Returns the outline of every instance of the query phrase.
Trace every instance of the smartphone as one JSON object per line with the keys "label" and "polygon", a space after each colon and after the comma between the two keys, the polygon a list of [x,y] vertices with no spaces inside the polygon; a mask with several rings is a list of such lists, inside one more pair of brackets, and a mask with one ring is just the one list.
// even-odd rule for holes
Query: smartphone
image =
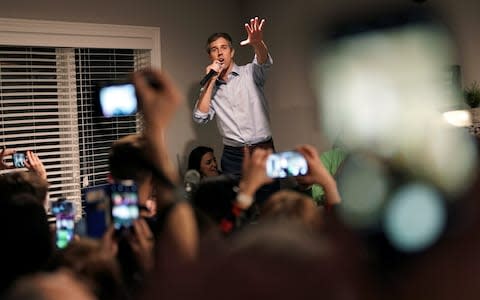
{"label": "smartphone", "polygon": [[124,229],[128,229],[132,226],[134,221],[139,218],[139,214],[138,197],[137,188],[134,182],[130,180],[118,182],[111,184],[110,189],[111,215],[114,228],[118,231],[123,231]]}
{"label": "smartphone", "polygon": [[83,203],[85,215],[86,231],[87,236],[94,238],[101,238],[110,223],[110,199],[109,193],[110,187],[107,183],[103,185],[91,186],[83,189]]}
{"label": "smartphone", "polygon": [[13,164],[15,168],[21,168],[25,167],[25,162],[26,156],[24,152],[15,152],[14,154],[13,152],[12,158]]}
{"label": "smartphone", "polygon": [[105,83],[97,86],[96,97],[96,109],[98,114],[106,118],[126,116],[130,116],[135,115],[138,109],[138,101],[136,95],[135,86],[130,82],[116,82],[114,83]]}
{"label": "smartphone", "polygon": [[268,176],[272,178],[283,178],[293,176],[299,176],[306,175],[308,171],[308,165],[306,160],[303,155],[296,151],[287,151],[285,152],[275,153],[268,156],[266,166],[266,171]]}
{"label": "smartphone", "polygon": [[60,200],[56,202],[52,202],[52,209],[51,207],[52,214],[54,214],[56,218],[56,244],[57,248],[62,249],[66,247],[72,240],[74,236],[75,224],[75,215],[73,203],[69,201],[64,201]]}

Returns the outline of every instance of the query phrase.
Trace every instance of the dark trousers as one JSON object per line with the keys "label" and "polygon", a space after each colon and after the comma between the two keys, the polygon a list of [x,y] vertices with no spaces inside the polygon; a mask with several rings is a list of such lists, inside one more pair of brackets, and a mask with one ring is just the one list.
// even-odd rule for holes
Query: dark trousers
{"label": "dark trousers", "polygon": [[[243,151],[243,147],[234,147],[225,145],[223,151],[221,162],[222,172],[233,176],[239,181],[240,181],[242,174]],[[279,180],[275,180],[273,183],[262,186],[257,192],[255,196],[255,201],[258,205],[262,205],[266,201],[270,195],[274,193],[280,189],[280,184]],[[274,151],[273,141],[271,140],[265,142],[253,145],[248,146],[251,153],[255,148],[271,149]]]}

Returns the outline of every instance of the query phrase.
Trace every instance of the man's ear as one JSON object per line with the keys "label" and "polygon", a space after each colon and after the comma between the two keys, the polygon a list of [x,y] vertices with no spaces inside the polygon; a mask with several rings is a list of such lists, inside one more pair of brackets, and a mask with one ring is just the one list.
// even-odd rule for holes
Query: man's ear
{"label": "man's ear", "polygon": [[233,58],[235,53],[235,49],[233,47],[231,53],[231,58]]}

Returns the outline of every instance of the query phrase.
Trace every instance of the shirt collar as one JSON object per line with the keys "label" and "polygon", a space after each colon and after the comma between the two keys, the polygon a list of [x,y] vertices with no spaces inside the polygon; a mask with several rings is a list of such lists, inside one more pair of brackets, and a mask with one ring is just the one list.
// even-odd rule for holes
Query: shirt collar
{"label": "shirt collar", "polygon": [[[229,75],[238,76],[240,75],[240,67],[234,63],[232,67],[232,69]],[[216,83],[218,85],[227,83],[225,81],[218,79],[217,78]]]}
{"label": "shirt collar", "polygon": [[240,72],[240,67],[234,63],[232,69],[231,73],[236,76],[238,76]]}

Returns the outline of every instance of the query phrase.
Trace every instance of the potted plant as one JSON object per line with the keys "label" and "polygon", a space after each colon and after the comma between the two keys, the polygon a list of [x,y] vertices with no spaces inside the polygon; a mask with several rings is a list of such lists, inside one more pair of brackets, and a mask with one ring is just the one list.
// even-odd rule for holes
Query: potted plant
{"label": "potted plant", "polygon": [[475,108],[479,106],[480,102],[480,88],[477,82],[475,80],[469,87],[465,88],[464,93],[464,97],[465,101],[471,108]]}

